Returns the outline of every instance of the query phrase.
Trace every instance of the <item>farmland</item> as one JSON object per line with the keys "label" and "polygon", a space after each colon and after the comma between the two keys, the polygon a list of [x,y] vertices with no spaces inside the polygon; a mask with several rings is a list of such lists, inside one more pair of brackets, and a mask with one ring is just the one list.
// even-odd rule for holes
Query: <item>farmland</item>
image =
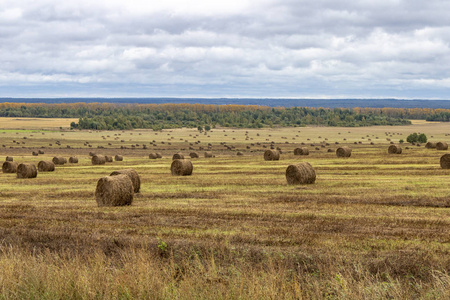
{"label": "farmland", "polygon": [[[357,128],[327,127],[309,127],[258,129],[214,128],[205,134],[193,129],[102,131],[70,131],[68,122],[63,119],[51,124],[26,126],[26,122],[10,120],[0,133],[0,157],[13,156],[15,161],[37,164],[40,160],[50,160],[55,156],[77,156],[80,163],[58,166],[54,172],[40,172],[35,179],[19,179],[13,174],[0,174],[0,298],[73,298],[226,299],[246,298],[263,299],[285,298],[372,299],[405,299],[409,298],[444,299],[450,297],[450,199],[447,185],[450,170],[440,169],[439,158],[447,152],[404,143],[401,155],[388,155],[387,149],[391,141],[396,143],[414,132],[426,133],[429,141],[450,141],[450,124],[415,121],[409,126],[382,126]],[[125,207],[97,207],[94,195],[97,179],[124,168],[134,168],[141,175],[141,193],[135,194],[133,205]],[[316,183],[309,185],[287,185],[285,176],[286,166],[301,161],[308,161],[317,173]],[[194,167],[192,176],[172,176],[169,171],[173,153],[182,152],[185,156],[195,150],[201,158],[191,159]],[[124,156],[123,161],[93,167],[89,155],[91,151],[101,154]],[[263,154],[272,144],[283,152],[279,161],[264,161]],[[351,158],[338,158],[334,151],[343,144],[352,148]],[[293,150],[303,144],[311,150],[309,156],[294,156]],[[157,151],[163,154],[163,159],[149,160],[148,154]],[[203,158],[209,143],[215,158]],[[32,157],[31,152],[42,149],[44,154]]]}

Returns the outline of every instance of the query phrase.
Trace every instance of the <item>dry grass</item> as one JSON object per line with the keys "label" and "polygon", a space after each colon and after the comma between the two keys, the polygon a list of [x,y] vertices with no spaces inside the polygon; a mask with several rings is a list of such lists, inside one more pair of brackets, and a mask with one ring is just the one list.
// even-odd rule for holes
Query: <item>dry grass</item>
{"label": "dry grass", "polygon": [[[272,299],[277,298],[304,299],[446,299],[450,297],[450,204],[447,185],[450,170],[440,169],[439,160],[444,152],[412,146],[398,156],[388,155],[386,136],[395,142],[413,132],[424,132],[435,140],[447,141],[448,124],[424,124],[402,127],[269,129],[261,130],[215,129],[206,136],[188,129],[154,132],[145,130],[104,132],[0,131],[1,157],[14,156],[14,161],[33,163],[56,156],[78,156],[79,164],[56,167],[55,172],[41,173],[32,180],[17,179],[14,174],[0,174],[0,299],[23,298],[70,299],[91,298],[114,299],[120,298],[151,299]],[[115,170],[134,168],[141,177],[141,190],[128,207],[97,207],[94,195],[97,180]],[[292,152],[302,143],[320,145],[326,137],[330,146],[311,151],[307,159],[314,167],[317,177],[315,185],[291,186],[286,183],[285,172],[287,166],[302,160]],[[212,160],[201,157],[195,160],[195,171],[192,176],[172,177],[170,169],[172,154],[200,140],[201,144],[194,144],[195,151],[211,142],[216,159]],[[89,155],[93,149],[101,155],[122,154],[125,160],[92,167]],[[284,151],[279,161],[264,162],[263,154],[272,141]],[[325,150],[336,147],[335,142],[352,147],[352,156],[344,160]],[[29,148],[49,143],[43,155],[33,157]],[[149,152],[162,152],[163,159],[149,160]],[[25,148],[12,142],[27,136]],[[223,142],[236,148],[231,151],[222,146]],[[245,156],[236,156],[237,151],[244,152]],[[153,139],[158,146],[148,145]],[[149,150],[141,149],[145,142]],[[376,145],[369,145],[369,137]],[[62,146],[53,144],[58,139]],[[87,140],[92,148],[84,145]]]}
{"label": "dry grass", "polygon": [[18,118],[0,117],[0,128],[5,129],[31,129],[40,128],[50,130],[60,129],[60,127],[65,128],[69,128],[71,122],[78,122],[78,119],[74,118]]}

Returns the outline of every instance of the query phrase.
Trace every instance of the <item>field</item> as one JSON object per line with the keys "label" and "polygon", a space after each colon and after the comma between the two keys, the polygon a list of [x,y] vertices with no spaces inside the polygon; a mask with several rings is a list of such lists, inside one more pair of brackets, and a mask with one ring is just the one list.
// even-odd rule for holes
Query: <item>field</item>
{"label": "field", "polygon": [[[401,127],[333,128],[320,127],[257,129],[215,128],[205,134],[193,129],[113,131],[68,131],[63,123],[56,123],[45,130],[37,125],[23,127],[9,123],[9,129],[0,130],[0,159],[13,155],[14,161],[36,163],[58,156],[77,156],[80,163],[57,166],[55,172],[39,172],[35,179],[18,179],[15,174],[0,173],[0,299],[147,299],[435,299],[450,299],[450,203],[448,181],[450,169],[440,169],[440,156],[448,152],[405,143],[401,155],[387,154],[390,141],[397,142],[413,132],[425,133],[430,141],[450,141],[450,124],[421,122]],[[135,194],[133,205],[125,207],[98,207],[94,197],[97,179],[123,168],[134,168],[141,175],[141,193]],[[287,165],[307,160],[314,168],[318,177],[313,185],[287,186],[285,175]],[[172,155],[179,151],[186,155],[196,150],[201,158],[191,159],[194,169],[192,176],[171,176]],[[89,151],[107,155],[123,155],[124,161],[92,166]],[[280,161],[264,161],[263,154],[272,144],[282,150]],[[335,149],[343,144],[353,148],[350,158],[336,158]],[[310,150],[309,156],[295,156],[292,151],[302,144]],[[155,151],[163,153],[163,159],[150,160],[148,154]],[[209,143],[215,158],[203,158]],[[32,156],[31,151],[43,150],[44,154]]]}

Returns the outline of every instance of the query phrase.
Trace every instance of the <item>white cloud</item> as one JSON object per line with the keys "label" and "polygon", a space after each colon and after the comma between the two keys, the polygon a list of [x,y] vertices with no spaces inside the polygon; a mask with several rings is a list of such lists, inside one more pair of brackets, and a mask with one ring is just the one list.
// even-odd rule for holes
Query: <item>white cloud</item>
{"label": "white cloud", "polygon": [[[450,59],[450,21],[447,16],[450,4],[444,1],[432,0],[395,1],[391,0],[367,1],[320,0],[316,1],[296,0],[246,0],[212,1],[208,0],[126,1],[113,0],[107,1],[5,0],[0,2],[0,95],[6,91],[8,96],[18,96],[38,88],[49,96],[60,93],[58,86],[62,83],[71,83],[74,92],[84,88],[89,92],[96,88],[106,96],[122,95],[132,87],[136,96],[185,96],[202,94],[206,96],[321,96],[338,97],[343,95],[389,97],[401,90],[406,98],[414,96],[418,88],[432,97],[447,97]],[[129,87],[121,92],[123,86]]]}

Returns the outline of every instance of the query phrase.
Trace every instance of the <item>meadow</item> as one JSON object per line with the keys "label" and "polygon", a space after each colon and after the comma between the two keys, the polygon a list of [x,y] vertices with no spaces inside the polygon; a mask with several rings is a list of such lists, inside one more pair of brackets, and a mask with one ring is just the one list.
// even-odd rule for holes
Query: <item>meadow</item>
{"label": "meadow", "polygon": [[[450,171],[439,166],[439,158],[447,152],[404,143],[402,155],[387,154],[387,147],[414,132],[426,133],[429,141],[450,141],[450,124],[415,121],[409,126],[382,126],[349,128],[309,127],[250,129],[214,128],[205,134],[193,129],[110,131],[71,131],[66,119],[45,126],[34,120],[32,126],[11,119],[0,131],[0,159],[13,155],[15,161],[37,164],[41,160],[50,160],[55,156],[77,156],[80,163],[58,166],[54,172],[39,172],[35,179],[19,179],[13,174],[0,173],[0,299],[446,299],[450,298],[450,202],[447,184]],[[98,207],[94,197],[97,179],[124,168],[134,168],[141,176],[141,190],[130,207]],[[288,185],[285,176],[287,166],[302,161],[308,161],[316,171],[316,183],[308,185]],[[195,151],[201,158],[191,159],[194,168],[192,176],[171,176],[170,169],[173,154],[180,151],[186,156]],[[124,161],[93,167],[89,155],[90,151],[107,155],[123,155]],[[263,154],[272,144],[282,150],[280,161],[264,161]],[[342,144],[352,148],[351,158],[338,158],[334,151]],[[311,150],[309,156],[295,156],[292,151],[303,144]],[[148,154],[156,151],[162,153],[163,159],[150,160]],[[209,143],[215,158],[203,158]],[[44,150],[44,155],[32,156],[31,151]]]}

